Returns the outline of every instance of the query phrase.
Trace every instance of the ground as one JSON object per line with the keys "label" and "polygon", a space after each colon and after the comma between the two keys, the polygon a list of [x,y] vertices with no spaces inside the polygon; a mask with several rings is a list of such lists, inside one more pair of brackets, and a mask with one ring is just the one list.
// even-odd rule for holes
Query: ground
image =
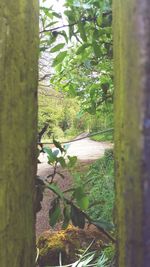
{"label": "ground", "polygon": [[[97,159],[103,156],[104,154],[105,149],[113,147],[111,146],[113,145],[109,142],[97,142],[93,141],[88,138],[85,138],[85,139],[77,141],[70,143],[67,153],[72,156],[77,156],[78,158],[78,167],[81,171],[84,169],[91,163]],[[44,198],[42,203],[42,207],[41,211],[37,213],[36,226],[36,233],[37,237],[43,232],[50,229],[49,223],[48,212],[50,207],[50,203],[53,199],[53,195],[50,191],[46,191],[44,195]],[[71,186],[72,182],[72,178],[70,174],[67,170],[63,170],[59,166],[61,173],[62,171],[66,179],[62,179],[60,176],[56,176],[56,180],[59,181],[59,184],[62,190],[67,189]],[[42,162],[44,163],[38,164],[38,175],[44,179],[47,175],[51,173],[52,171],[51,167],[46,163]],[[61,227],[61,223],[58,223],[55,228],[56,229],[60,229]]]}

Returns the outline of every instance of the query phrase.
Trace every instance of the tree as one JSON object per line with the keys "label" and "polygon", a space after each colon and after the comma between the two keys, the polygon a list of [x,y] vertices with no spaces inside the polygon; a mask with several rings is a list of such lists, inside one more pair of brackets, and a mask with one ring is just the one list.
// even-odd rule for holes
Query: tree
{"label": "tree", "polygon": [[118,232],[118,267],[148,267],[150,264],[150,165],[149,163],[150,155],[150,89],[149,85],[150,77],[150,15],[150,6],[148,0],[130,1],[124,1],[114,0],[114,39],[115,71],[115,105],[116,109],[115,114],[115,129],[116,185],[117,226]]}
{"label": "tree", "polygon": [[33,267],[35,260],[35,232],[34,227],[35,223],[34,204],[33,206],[36,169],[37,116],[37,84],[38,42],[38,1],[14,0],[7,1],[1,0],[0,5],[0,97],[1,101],[0,108],[0,147],[1,153],[0,184],[0,267],[10,266],[15,267]]}
{"label": "tree", "polygon": [[[82,108],[92,114],[95,114],[102,103],[112,103],[113,95],[113,81],[112,58],[112,21],[111,0],[106,1],[92,0],[73,1],[67,0],[65,2],[63,15],[53,11],[53,7],[47,7],[41,6],[41,21],[40,42],[41,58],[45,53],[49,53],[52,58],[52,67],[56,70],[49,76],[49,72],[42,77],[49,77],[50,83],[53,88],[73,97],[79,96],[82,101]],[[62,18],[65,18],[66,23],[61,23]]]}

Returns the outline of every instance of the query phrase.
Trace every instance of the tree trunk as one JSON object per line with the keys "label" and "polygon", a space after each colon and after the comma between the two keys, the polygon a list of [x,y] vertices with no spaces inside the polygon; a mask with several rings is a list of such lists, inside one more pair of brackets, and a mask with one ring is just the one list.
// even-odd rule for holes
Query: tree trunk
{"label": "tree trunk", "polygon": [[114,25],[114,40],[115,74],[115,149],[116,165],[115,163],[116,173],[116,196],[117,216],[118,238],[118,267],[150,267],[150,2],[147,0],[129,1],[114,0],[113,9]]}
{"label": "tree trunk", "polygon": [[0,267],[33,267],[35,260],[35,217],[33,209],[34,187],[34,183],[36,172],[36,153],[37,123],[37,83],[38,77],[37,73],[38,45],[38,1],[34,0],[0,0]]}

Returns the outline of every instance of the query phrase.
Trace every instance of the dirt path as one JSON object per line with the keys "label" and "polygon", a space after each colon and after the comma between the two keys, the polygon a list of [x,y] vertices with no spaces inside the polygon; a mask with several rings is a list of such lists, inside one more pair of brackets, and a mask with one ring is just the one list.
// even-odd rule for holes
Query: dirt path
{"label": "dirt path", "polygon": [[[67,151],[67,154],[71,156],[77,156],[80,163],[80,166],[87,165],[93,161],[103,156],[106,148],[112,148],[112,144],[108,142],[97,142],[93,141],[88,138],[82,140],[71,143],[70,143],[69,147]],[[49,191],[46,191],[44,197],[42,204],[42,208],[41,211],[37,213],[36,228],[36,233],[38,237],[43,231],[44,231],[49,229],[48,216],[48,211],[50,207],[50,203],[53,198],[53,194]],[[56,176],[56,180],[58,181],[61,188],[62,189],[67,189],[71,186],[72,180],[72,178],[70,174],[65,170],[60,169],[62,170],[60,171],[64,173],[65,179],[60,178],[60,176]],[[44,163],[38,164],[38,170],[37,174],[42,177],[44,178],[45,177],[52,172],[51,168],[48,164],[43,162]],[[60,229],[60,224],[58,224],[55,229]]]}
{"label": "dirt path", "polygon": [[77,156],[79,160],[95,160],[103,156],[104,154],[105,149],[113,147],[111,146],[113,145],[109,142],[98,142],[90,140],[91,139],[87,137],[87,138],[77,141],[70,143],[70,145],[67,151],[67,154],[71,156]]}

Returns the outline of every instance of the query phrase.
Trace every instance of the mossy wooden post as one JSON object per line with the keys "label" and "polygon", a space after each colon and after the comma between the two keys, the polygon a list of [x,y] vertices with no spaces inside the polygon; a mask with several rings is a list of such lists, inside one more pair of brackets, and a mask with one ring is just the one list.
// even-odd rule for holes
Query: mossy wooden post
{"label": "mossy wooden post", "polygon": [[0,0],[0,267],[33,267],[35,260],[35,231],[34,229],[35,219],[33,203],[34,193],[34,180],[36,172],[36,143],[37,131],[36,127],[37,121],[37,69],[38,47],[38,0]]}
{"label": "mossy wooden post", "polygon": [[118,267],[150,267],[150,2],[147,0],[129,1],[131,0],[113,0],[114,51],[115,73],[115,150],[116,162],[115,166],[116,170],[116,195],[117,215],[118,237]]}

